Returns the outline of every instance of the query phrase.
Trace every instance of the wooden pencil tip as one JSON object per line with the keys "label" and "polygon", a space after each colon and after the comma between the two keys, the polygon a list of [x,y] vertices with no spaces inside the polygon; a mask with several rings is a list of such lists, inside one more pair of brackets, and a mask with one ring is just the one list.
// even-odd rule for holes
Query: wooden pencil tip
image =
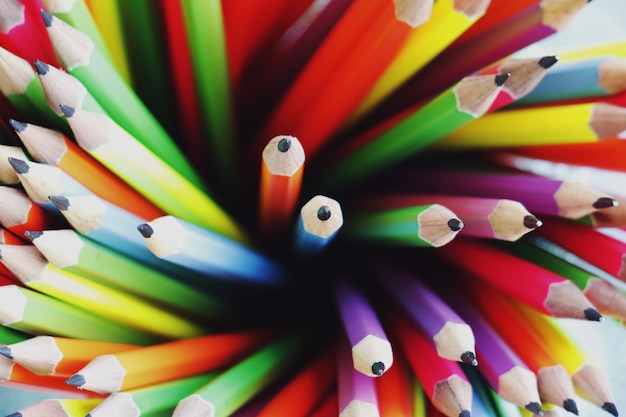
{"label": "wooden pencil tip", "polygon": [[277,150],[283,153],[286,152],[290,149],[291,145],[291,139],[287,137],[282,137],[277,144]]}
{"label": "wooden pencil tip", "polygon": [[604,410],[608,412],[613,415],[613,416],[618,417],[618,412],[616,406],[613,402],[606,402],[600,407]]}
{"label": "wooden pencil tip", "polygon": [[318,209],[317,214],[317,218],[322,221],[327,221],[331,216],[331,210],[329,206],[327,205],[323,205]]}
{"label": "wooden pencil tip", "polygon": [[465,409],[460,412],[462,413],[459,413],[459,417],[471,417],[471,412],[469,410]]}
{"label": "wooden pencil tip", "polygon": [[382,376],[385,370],[385,366],[383,362],[376,362],[372,365],[371,369],[372,373],[377,376]]}
{"label": "wooden pencil tip", "polygon": [[543,222],[533,215],[525,215],[523,221],[524,226],[528,228],[529,229],[534,229],[542,226]]}
{"label": "wooden pencil tip", "polygon": [[48,196],[49,200],[60,210],[64,211],[68,209],[70,205],[69,201],[66,197],[60,196]]}
{"label": "wooden pencil tip", "polygon": [[572,413],[576,415],[579,415],[579,413],[576,402],[572,399],[569,398],[563,401],[563,408],[567,411]]}
{"label": "wooden pencil tip", "polygon": [[511,74],[509,73],[505,73],[503,74],[499,74],[495,76],[495,83],[498,87],[502,87],[507,79],[509,78]]}
{"label": "wooden pencil tip", "polygon": [[17,158],[11,157],[9,157],[8,160],[9,163],[17,174],[24,174],[28,173],[30,168],[27,162],[23,160]]}
{"label": "wooden pencil tip", "polygon": [[478,366],[478,362],[473,352],[468,351],[463,353],[460,357],[462,362],[472,366]]}
{"label": "wooden pencil tip", "polygon": [[543,415],[543,411],[540,403],[536,402],[531,402],[527,404],[526,404],[524,408],[529,411],[538,416],[542,416]]}
{"label": "wooden pencil tip", "polygon": [[26,129],[27,125],[26,123],[17,121],[13,119],[9,119],[9,122],[13,128],[17,133],[21,133],[22,132]]}
{"label": "wooden pencil tip", "polygon": [[37,59],[35,60],[34,61],[34,65],[36,72],[40,75],[46,75],[49,70],[49,65]]}
{"label": "wooden pencil tip", "polygon": [[0,355],[12,360],[13,359],[12,352],[11,348],[8,346],[4,346],[0,347]]}
{"label": "wooden pencil tip", "polygon": [[463,222],[460,220],[455,218],[448,220],[448,226],[452,231],[456,232],[461,230],[464,226]]}
{"label": "wooden pencil tip", "polygon": [[538,61],[539,66],[545,69],[548,69],[554,65],[560,59],[556,56],[544,56]]}
{"label": "wooden pencil tip", "polygon": [[61,104],[59,105],[62,111],[66,118],[71,118],[74,114],[75,113],[75,109],[73,107],[63,104]]}
{"label": "wooden pencil tip", "polygon": [[592,321],[602,321],[602,315],[594,308],[588,308],[584,310],[584,315],[587,320]]}
{"label": "wooden pencil tip", "polygon": [[50,27],[52,24],[53,18],[52,14],[51,14],[47,12],[43,9],[40,9],[40,15],[41,15],[43,20],[46,27]]}
{"label": "wooden pencil tip", "polygon": [[65,381],[65,384],[72,386],[79,387],[83,386],[86,382],[85,377],[80,374],[77,374],[73,375]]}
{"label": "wooden pencil tip", "polygon": [[150,238],[154,232],[153,228],[148,224],[144,223],[137,226],[137,229],[141,234],[144,238]]}
{"label": "wooden pencil tip", "polygon": [[24,234],[25,237],[32,241],[39,237],[43,235],[43,232],[41,231],[25,231]]}
{"label": "wooden pencil tip", "polygon": [[612,198],[608,197],[600,197],[602,198],[598,198],[593,204],[593,208],[600,209],[614,207],[618,205],[618,202]]}

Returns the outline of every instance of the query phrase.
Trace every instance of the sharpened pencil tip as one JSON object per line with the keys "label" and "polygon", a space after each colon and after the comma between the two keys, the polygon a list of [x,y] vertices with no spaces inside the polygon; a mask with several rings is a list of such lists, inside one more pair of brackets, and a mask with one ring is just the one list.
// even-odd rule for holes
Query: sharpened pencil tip
{"label": "sharpened pencil tip", "polygon": [[50,27],[52,24],[53,16],[49,13],[42,9],[40,9],[40,15],[41,15],[43,20],[46,27]]}
{"label": "sharpened pencil tip", "polygon": [[542,416],[543,415],[543,411],[540,403],[536,402],[531,402],[527,404],[526,404],[524,408],[529,411],[538,416]]}
{"label": "sharpened pencil tip", "polygon": [[34,61],[34,65],[36,72],[40,75],[46,75],[49,70],[49,65],[37,59],[35,60]]}
{"label": "sharpened pencil tip", "polygon": [[282,153],[286,152],[290,149],[291,145],[291,139],[287,137],[282,137],[284,138],[280,139],[277,145],[277,149]]}
{"label": "sharpened pencil tip", "polygon": [[144,238],[150,238],[154,232],[153,228],[148,224],[144,223],[137,226],[137,229],[141,234]]}
{"label": "sharpened pencil tip", "polygon": [[600,209],[614,207],[618,205],[617,201],[610,197],[602,197],[598,199],[593,203],[593,208]]}
{"label": "sharpened pencil tip", "polygon": [[69,118],[73,116],[75,112],[75,109],[72,107],[67,105],[61,104],[59,105],[62,111],[66,118]]}
{"label": "sharpened pencil tip", "polygon": [[377,376],[381,376],[384,372],[385,370],[385,366],[383,362],[376,362],[372,365],[371,369],[372,373]]}
{"label": "sharpened pencil tip", "polygon": [[0,355],[12,360],[13,359],[12,352],[11,348],[8,346],[1,346],[0,349]]}
{"label": "sharpened pencil tip", "polygon": [[498,87],[502,87],[507,79],[509,78],[511,74],[510,73],[507,73],[503,74],[499,74],[495,76],[495,83]]}
{"label": "sharpened pencil tip", "polygon": [[534,229],[542,226],[543,222],[533,215],[525,215],[523,221],[524,226],[530,229]]}
{"label": "sharpened pencil tip", "polygon": [[73,375],[65,381],[65,384],[77,387],[79,387],[83,386],[86,382],[84,377],[80,374],[77,374]]}
{"label": "sharpened pencil tip", "polygon": [[322,221],[326,221],[326,220],[330,219],[332,213],[330,207],[326,205],[322,205],[318,210],[317,213],[317,218]]}
{"label": "sharpened pencil tip", "polygon": [[576,402],[572,399],[569,398],[563,401],[563,408],[567,411],[573,413],[573,414],[578,415],[579,413]]}
{"label": "sharpened pencil tip", "polygon": [[473,352],[468,351],[463,353],[460,357],[462,362],[472,366],[477,366],[478,362]]}
{"label": "sharpened pencil tip", "polygon": [[616,406],[613,402],[604,402],[606,403],[602,404],[601,408],[606,411],[613,415],[613,416],[618,417],[618,412]]}
{"label": "sharpened pencil tip", "polygon": [[455,218],[448,220],[448,226],[452,231],[457,232],[461,230],[464,226],[463,222],[460,220]]}
{"label": "sharpened pencil tip", "polygon": [[68,209],[70,205],[69,201],[66,197],[60,196],[48,196],[49,200],[60,210],[64,211]]}
{"label": "sharpened pencil tip", "polygon": [[463,409],[459,415],[459,417],[471,417],[471,412],[469,410],[465,409],[464,410]]}
{"label": "sharpened pencil tip", "polygon": [[23,160],[11,157],[10,158],[9,156],[8,161],[14,170],[17,174],[24,174],[28,173],[30,168],[27,162]]}
{"label": "sharpened pencil tip", "polygon": [[556,56],[545,56],[540,59],[538,63],[541,68],[547,69],[554,65],[560,59]]}
{"label": "sharpened pencil tip", "polygon": [[22,413],[18,412],[15,412],[11,414],[6,416],[7,417],[22,417]]}
{"label": "sharpened pencil tip", "polygon": [[25,237],[32,241],[39,237],[43,235],[43,232],[41,231],[25,231],[24,234]]}
{"label": "sharpened pencil tip", "polygon": [[9,122],[13,128],[17,133],[21,133],[22,132],[26,129],[27,125],[27,123],[17,121],[13,119],[9,119]]}
{"label": "sharpened pencil tip", "polygon": [[592,321],[602,321],[602,315],[594,308],[588,308],[584,310],[584,315],[587,320]]}

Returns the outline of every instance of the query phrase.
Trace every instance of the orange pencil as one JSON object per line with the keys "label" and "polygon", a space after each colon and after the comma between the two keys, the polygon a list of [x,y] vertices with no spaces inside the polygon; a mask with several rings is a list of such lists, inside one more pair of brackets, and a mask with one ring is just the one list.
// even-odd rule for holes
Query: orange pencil
{"label": "orange pencil", "polygon": [[24,232],[29,231],[41,231],[49,229],[56,229],[68,227],[67,222],[47,211],[36,204],[20,189],[7,186],[0,186],[0,225],[7,229],[18,236],[24,236]]}

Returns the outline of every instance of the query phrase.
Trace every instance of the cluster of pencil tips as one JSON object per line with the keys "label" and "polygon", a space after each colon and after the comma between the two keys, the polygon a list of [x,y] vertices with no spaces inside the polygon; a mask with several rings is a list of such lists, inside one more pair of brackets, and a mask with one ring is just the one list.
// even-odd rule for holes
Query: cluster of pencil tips
{"label": "cluster of pencil tips", "polygon": [[0,408],[11,417],[248,417],[510,417],[579,415],[579,408],[616,416],[626,391],[563,324],[575,322],[610,327],[621,336],[626,309],[626,42],[599,44],[530,58],[518,52],[563,29],[587,6],[588,0],[0,0]]}

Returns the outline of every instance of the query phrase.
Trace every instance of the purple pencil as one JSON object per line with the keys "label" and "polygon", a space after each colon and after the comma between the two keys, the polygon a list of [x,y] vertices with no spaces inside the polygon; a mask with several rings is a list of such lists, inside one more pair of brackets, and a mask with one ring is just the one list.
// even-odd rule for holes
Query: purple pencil
{"label": "purple pencil", "polygon": [[387,266],[380,270],[376,271],[376,277],[381,286],[390,294],[392,298],[405,312],[411,322],[431,343],[442,358],[466,363],[475,366],[479,363],[476,360],[474,351],[475,339],[471,328],[452,308],[427,286],[420,281],[419,277],[398,267],[392,269]]}
{"label": "purple pencil", "polygon": [[391,345],[375,312],[364,295],[353,285],[344,278],[339,278],[333,285],[335,300],[346,334],[351,346],[354,369],[370,377],[378,377],[391,367],[393,360],[393,354]]}
{"label": "purple pencil", "polygon": [[528,210],[536,214],[543,214],[576,219],[592,213],[598,210],[616,206],[617,202],[611,197],[585,184],[573,181],[553,179],[539,176],[519,173],[458,171],[444,170],[421,170],[408,173],[404,176],[414,191],[453,194],[481,197],[487,197],[516,200],[523,204]]}
{"label": "purple pencil", "polygon": [[375,379],[367,376],[355,369],[352,363],[352,358],[349,352],[350,348],[349,341],[343,334],[339,334],[337,344],[337,369],[339,417],[348,417],[352,416],[367,417],[380,417],[376,390]]}

